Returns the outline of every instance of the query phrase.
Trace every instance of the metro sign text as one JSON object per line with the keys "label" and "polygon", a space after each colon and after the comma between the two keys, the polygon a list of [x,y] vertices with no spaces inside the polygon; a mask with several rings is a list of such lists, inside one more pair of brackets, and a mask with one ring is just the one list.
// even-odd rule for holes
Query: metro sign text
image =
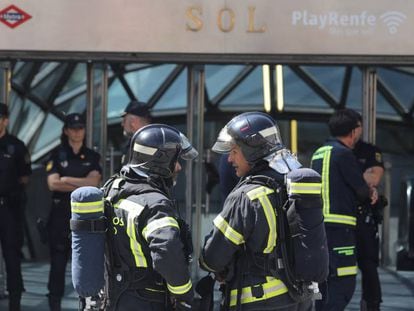
{"label": "metro sign text", "polygon": [[20,25],[33,17],[14,5],[11,5],[6,8],[0,11],[0,22],[4,23],[6,25],[11,28],[14,28]]}

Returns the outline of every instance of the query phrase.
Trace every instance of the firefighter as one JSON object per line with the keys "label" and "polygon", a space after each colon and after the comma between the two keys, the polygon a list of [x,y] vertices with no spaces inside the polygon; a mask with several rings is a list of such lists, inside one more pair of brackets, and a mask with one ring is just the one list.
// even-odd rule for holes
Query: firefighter
{"label": "firefighter", "polygon": [[330,272],[327,282],[319,286],[323,295],[322,301],[317,301],[316,310],[328,310],[337,311],[344,310],[351,299],[355,290],[357,269],[355,248],[356,242],[355,232],[358,201],[365,203],[375,203],[377,196],[376,188],[370,188],[365,181],[356,159],[352,151],[362,132],[362,128],[359,114],[352,109],[343,109],[335,112],[331,117],[328,124],[332,138],[327,140],[326,144],[315,151],[312,158],[312,168],[322,175],[322,194],[326,233],[328,241],[330,268]]}
{"label": "firefighter", "polygon": [[[268,163],[265,159],[284,149],[277,124],[269,115],[259,112],[249,112],[234,117],[221,131],[212,150],[219,153],[229,153],[228,160],[236,170],[236,175],[241,179],[225,200],[223,209],[213,221],[214,225],[212,232],[207,236],[199,262],[202,268],[215,274],[216,279],[222,284],[223,292],[222,310],[303,310],[311,308],[312,301],[308,299],[301,303],[297,303],[289,294],[288,288],[280,278],[275,276],[271,271],[274,263],[274,252],[278,245],[279,230],[276,226],[277,215],[274,208],[276,204],[282,205],[284,201],[280,200],[280,194],[272,188],[248,182],[254,176],[264,176],[270,179],[285,190],[284,175],[270,168]],[[285,166],[284,159],[277,166]]]}
{"label": "firefighter", "polygon": [[110,232],[106,284],[109,306],[107,310],[120,310],[124,311],[141,310],[192,310],[193,289],[189,271],[189,256],[192,250],[189,232],[174,203],[171,192],[177,175],[181,168],[178,159],[190,160],[199,155],[185,137],[176,129],[167,125],[153,124],[139,129],[131,138],[130,157],[127,164],[121,169],[120,176],[105,185],[105,197],[112,203],[113,211],[111,222],[112,228]]}

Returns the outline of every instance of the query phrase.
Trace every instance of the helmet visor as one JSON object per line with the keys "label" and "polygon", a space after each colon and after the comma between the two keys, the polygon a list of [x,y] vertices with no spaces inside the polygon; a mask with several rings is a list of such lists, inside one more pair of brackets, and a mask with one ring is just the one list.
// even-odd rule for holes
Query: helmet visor
{"label": "helmet visor", "polygon": [[198,151],[193,147],[188,139],[184,134],[180,132],[180,136],[182,141],[181,144],[182,150],[180,156],[183,160],[191,160],[195,159],[198,155]]}
{"label": "helmet visor", "polygon": [[212,148],[213,151],[217,153],[225,154],[230,152],[232,148],[235,143],[235,140],[230,135],[228,132],[228,129],[226,125],[220,132],[218,137],[215,143]]}

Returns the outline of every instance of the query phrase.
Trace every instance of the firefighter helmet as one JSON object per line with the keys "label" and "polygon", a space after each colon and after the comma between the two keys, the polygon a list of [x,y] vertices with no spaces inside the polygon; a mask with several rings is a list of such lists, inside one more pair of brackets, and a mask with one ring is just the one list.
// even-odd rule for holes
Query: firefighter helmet
{"label": "firefighter helmet", "polygon": [[134,169],[138,169],[142,173],[149,175],[155,175],[164,178],[168,178],[172,177],[174,172],[176,163],[179,157],[185,160],[190,160],[196,157],[198,153],[191,145],[184,135],[176,129],[170,126],[162,124],[150,124],[138,130],[133,136],[131,140],[129,166]]}
{"label": "firefighter helmet", "polygon": [[238,145],[240,148],[245,158],[249,163],[253,164],[283,148],[279,129],[274,119],[262,112],[248,112],[239,115],[230,120],[221,131],[212,149],[214,151],[218,153],[229,153],[233,145]]}

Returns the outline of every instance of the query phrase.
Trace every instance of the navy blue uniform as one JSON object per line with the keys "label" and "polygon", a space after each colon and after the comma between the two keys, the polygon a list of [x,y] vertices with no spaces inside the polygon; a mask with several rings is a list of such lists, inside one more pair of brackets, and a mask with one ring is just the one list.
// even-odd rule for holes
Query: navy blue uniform
{"label": "navy blue uniform", "polygon": [[[70,235],[70,221],[71,215],[70,192],[66,192],[52,191],[52,206],[48,222],[48,229],[51,264],[48,287],[50,296],[61,298],[64,294],[65,276],[66,265],[70,255],[71,246]],[[92,150],[83,146],[78,154],[74,154],[72,148],[67,144],[63,144],[53,150],[46,168],[48,175],[54,174],[58,174],[62,177],[66,176],[82,178],[87,176],[90,172],[95,171],[101,172],[100,162],[100,158],[99,154]]]}
{"label": "navy blue uniform", "polygon": [[24,191],[23,186],[20,181],[21,177],[27,176],[31,175],[31,168],[30,157],[26,147],[20,140],[13,136],[6,133],[0,140],[0,209],[1,213],[0,222],[0,239],[7,272],[7,288],[10,294],[20,294],[24,289],[21,271],[21,250],[23,243],[23,228],[24,214],[23,205]]}
{"label": "navy blue uniform", "polygon": [[[256,267],[255,263],[264,261],[277,245],[278,230],[276,226],[276,214],[273,206],[279,203],[274,189],[256,184],[240,182],[227,197],[222,211],[214,220],[214,228],[206,240],[200,261],[203,269],[221,275],[225,280],[227,288],[223,304],[226,310],[236,310],[238,292],[241,287],[240,301],[242,310],[304,310],[310,308],[311,300],[298,304],[290,296],[287,288],[283,281],[273,276],[263,266]],[[246,178],[252,175],[262,175],[271,177],[280,185],[284,184],[283,176],[270,169],[252,170]],[[250,256],[255,259],[250,260]]]}
{"label": "navy blue uniform", "polygon": [[[379,306],[382,301],[381,288],[377,268],[379,264],[379,241],[378,224],[373,216],[373,209],[379,208],[375,205],[366,204],[359,207],[357,217],[357,262],[362,274],[362,298],[367,304],[368,310],[379,310]],[[368,169],[374,167],[384,167],[381,151],[375,146],[365,142],[359,141],[355,147],[354,153],[360,165],[361,171],[364,172]]]}
{"label": "navy blue uniform", "polygon": [[327,140],[325,145],[319,148],[312,157],[312,168],[322,175],[322,194],[325,223],[328,242],[330,265],[330,274],[327,282],[328,290],[326,295],[326,284],[321,284],[321,291],[324,295],[322,301],[317,302],[317,310],[331,310],[335,311],[344,310],[351,299],[355,289],[357,269],[356,265],[355,240],[356,217],[358,201],[363,202],[369,201],[370,191],[364,179],[356,159],[351,149],[346,146],[336,139]]}
{"label": "navy blue uniform", "polygon": [[[119,178],[110,189],[107,196],[113,201],[114,213],[111,221],[113,225],[113,233],[111,237],[113,245],[112,250],[113,254],[107,258],[115,258],[121,262],[110,263],[107,267],[106,279],[109,298],[112,304],[108,309],[124,311],[130,310],[155,311],[167,310],[166,303],[171,296],[181,301],[191,304],[193,297],[193,290],[183,242],[180,237],[182,228],[179,223],[179,216],[176,208],[166,189],[154,182],[149,183],[145,178],[135,179],[131,183]],[[129,283],[127,287],[118,281],[119,275],[129,275]]]}

